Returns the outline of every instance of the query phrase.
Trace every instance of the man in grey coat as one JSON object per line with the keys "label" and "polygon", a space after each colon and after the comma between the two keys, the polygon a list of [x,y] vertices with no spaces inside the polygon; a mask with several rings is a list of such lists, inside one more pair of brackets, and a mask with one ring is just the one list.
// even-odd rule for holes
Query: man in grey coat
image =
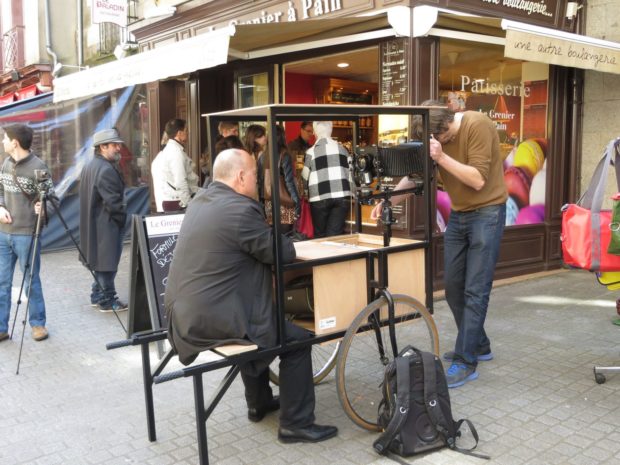
{"label": "man in grey coat", "polygon": [[[245,150],[227,149],[218,155],[213,168],[214,180],[207,189],[199,192],[189,205],[179,234],[166,285],[165,305],[169,323],[168,336],[182,363],[190,364],[200,351],[231,342],[256,344],[261,348],[274,347],[277,342],[277,320],[272,294],[272,266],[274,262],[273,230],[266,222],[262,207],[257,200],[256,162]],[[260,359],[240,366],[248,408],[248,419],[258,422],[268,413],[281,407],[278,437],[281,442],[317,442],[336,436],[336,427],[316,425],[314,421],[315,398],[312,377],[311,347],[307,346],[280,354],[280,399],[273,396],[269,382],[268,369],[271,359]],[[287,322],[286,329],[286,342],[310,338],[309,332]],[[281,236],[283,262],[291,262],[296,257],[293,243],[287,236]]]}
{"label": "man in grey coat", "polygon": [[[103,312],[122,311],[127,309],[127,305],[120,301],[117,296],[114,282],[122,250],[122,235],[126,218],[126,206],[124,202],[124,192],[125,184],[118,167],[122,140],[115,128],[98,131],[92,138],[95,151],[93,159],[83,168],[79,190],[80,202],[80,244],[86,259],[85,265],[94,271],[96,281],[92,284],[91,305]],[[80,261],[84,261],[80,255]]]}

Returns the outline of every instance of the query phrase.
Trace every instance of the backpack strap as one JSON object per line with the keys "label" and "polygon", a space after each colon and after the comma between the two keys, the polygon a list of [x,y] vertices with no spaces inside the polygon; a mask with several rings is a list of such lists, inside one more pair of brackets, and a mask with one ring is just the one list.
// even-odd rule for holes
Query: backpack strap
{"label": "backpack strap", "polygon": [[428,352],[419,351],[422,360],[424,373],[424,400],[426,410],[434,426],[444,437],[449,447],[453,447],[455,440],[455,435],[451,432],[447,421],[440,406],[437,387],[435,355]]}
{"label": "backpack strap", "polygon": [[466,423],[469,427],[475,440],[475,445],[469,449],[463,449],[456,446],[456,444],[449,447],[452,449],[461,453],[483,459],[490,460],[490,456],[483,454],[471,452],[477,447],[479,441],[479,437],[476,429],[469,419],[460,419],[456,424],[456,430],[458,433],[463,423]]}
{"label": "backpack strap", "polygon": [[381,455],[387,454],[389,450],[389,445],[402,428],[408,416],[410,401],[410,358],[400,356],[395,358],[397,385],[394,413],[385,431],[373,444],[374,449]]}
{"label": "backpack strap", "polygon": [[[454,432],[452,432],[439,403],[438,392],[437,394],[435,355],[431,353],[418,351],[422,357],[424,373],[424,398],[426,410],[431,421],[439,433],[443,435],[450,449],[469,455],[485,459],[491,459],[486,455],[470,452],[478,446],[479,438],[477,431],[469,419],[461,419],[452,426]],[[469,449],[462,449],[456,446],[456,438],[460,435],[458,433],[463,423],[467,423],[475,440],[475,445]]]}

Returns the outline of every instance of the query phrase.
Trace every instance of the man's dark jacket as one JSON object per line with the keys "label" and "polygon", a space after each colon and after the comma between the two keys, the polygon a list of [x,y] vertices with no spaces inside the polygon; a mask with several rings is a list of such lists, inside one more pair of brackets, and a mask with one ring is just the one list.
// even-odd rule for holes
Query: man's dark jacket
{"label": "man's dark jacket", "polygon": [[[274,262],[273,231],[266,222],[261,206],[257,201],[237,193],[225,184],[216,181],[197,194],[189,205],[182,224],[170,269],[166,287],[165,306],[168,317],[168,338],[183,364],[190,364],[200,351],[231,342],[252,342],[261,347],[271,347],[277,343],[277,321],[272,294],[272,266]],[[295,259],[295,250],[291,239],[281,236],[283,262],[288,263]]]}
{"label": "man's dark jacket", "polygon": [[88,165],[84,167],[82,172],[79,192],[80,200],[80,243],[87,262],[93,270],[101,272],[117,271],[120,255],[122,233],[126,218],[126,207],[124,203],[124,191],[125,185],[121,175],[114,164],[100,155],[95,155]]}

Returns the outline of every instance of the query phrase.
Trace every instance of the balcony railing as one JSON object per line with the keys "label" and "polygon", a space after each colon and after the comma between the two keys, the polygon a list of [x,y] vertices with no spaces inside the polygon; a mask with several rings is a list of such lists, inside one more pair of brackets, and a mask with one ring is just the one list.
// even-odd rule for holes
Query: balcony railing
{"label": "balcony railing", "polygon": [[2,34],[2,69],[3,73],[23,67],[25,64],[24,44],[25,26],[16,26]]}

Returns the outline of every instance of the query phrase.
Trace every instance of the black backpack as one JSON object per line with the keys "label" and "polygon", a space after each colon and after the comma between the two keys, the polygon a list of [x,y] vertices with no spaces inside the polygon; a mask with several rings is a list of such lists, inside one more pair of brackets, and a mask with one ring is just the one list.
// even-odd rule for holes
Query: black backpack
{"label": "black backpack", "polygon": [[[447,446],[451,449],[482,458],[490,458],[479,454],[470,453],[478,445],[478,434],[472,423],[465,418],[455,422],[452,415],[447,383],[441,361],[432,353],[421,351],[411,346],[406,346],[386,368],[383,383],[383,399],[379,406],[378,424],[385,431],[372,445],[381,456],[391,453],[404,457]],[[456,440],[461,434],[459,430],[463,422],[468,424],[476,444],[469,450],[459,449],[456,445]]]}

